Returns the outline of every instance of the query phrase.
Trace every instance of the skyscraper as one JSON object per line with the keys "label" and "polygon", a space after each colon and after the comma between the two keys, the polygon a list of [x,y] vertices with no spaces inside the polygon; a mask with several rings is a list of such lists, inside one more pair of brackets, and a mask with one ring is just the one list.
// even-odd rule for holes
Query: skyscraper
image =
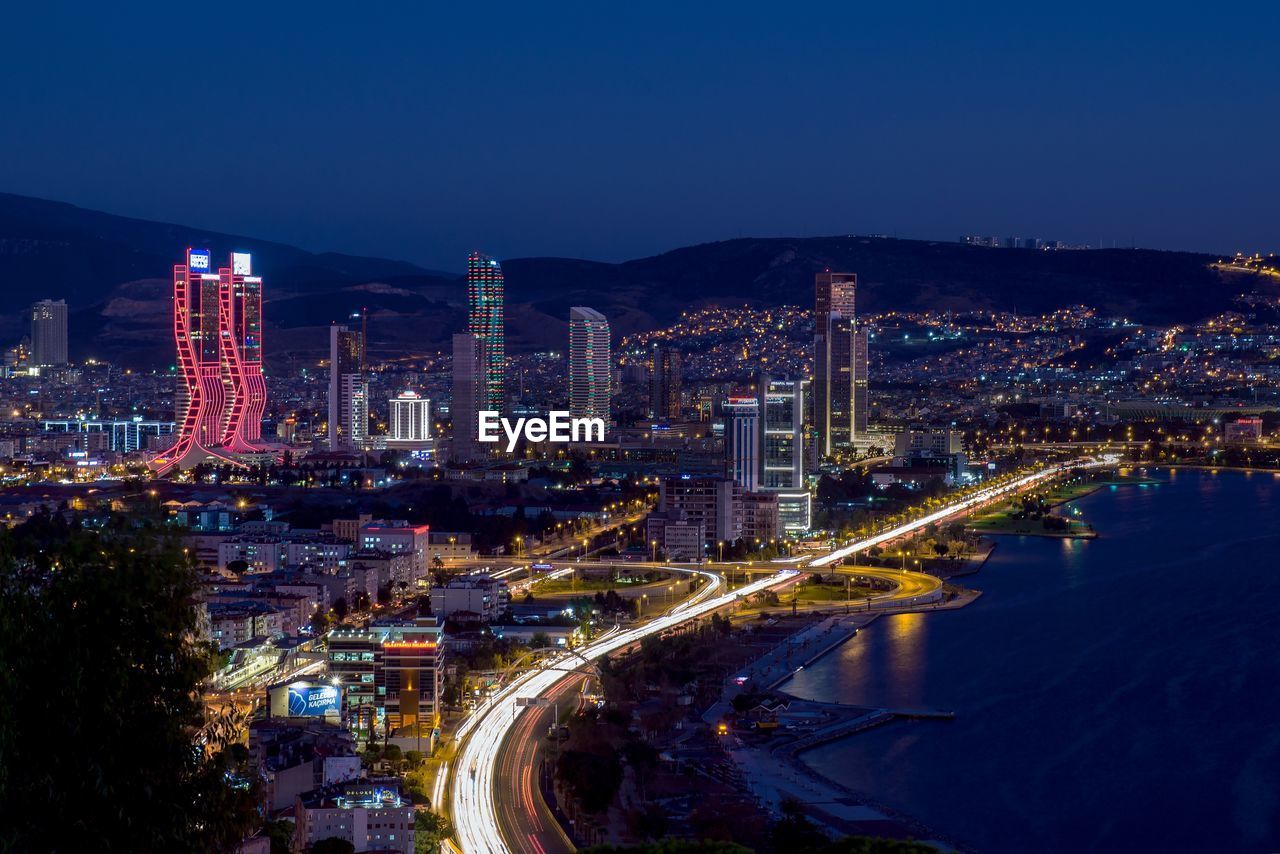
{"label": "skyscraper", "polygon": [[798,380],[774,379],[763,375],[759,381],[758,406],[760,417],[760,475],[759,488],[763,491],[778,493],[779,524],[787,534],[797,535],[811,528],[811,497],[805,485],[803,459],[804,381]]}
{"label": "skyscraper", "polygon": [[468,258],[468,270],[469,332],[479,340],[481,346],[483,390],[482,409],[502,412],[505,404],[505,353],[504,276],[497,260],[473,251]]}
{"label": "skyscraper", "polygon": [[611,389],[610,326],[604,315],[591,308],[578,306],[570,308],[569,335],[569,403],[571,415],[601,418],[607,422],[610,417]]}
{"label": "skyscraper", "polygon": [[228,416],[221,443],[231,451],[244,453],[261,450],[261,425],[266,403],[266,387],[262,363],[262,279],[252,274],[252,259],[248,253],[232,253],[231,267],[219,269],[220,313],[220,356],[230,391]]}
{"label": "skyscraper", "polygon": [[68,333],[67,306],[64,300],[55,301],[46,299],[35,303],[31,310],[31,326],[32,364],[41,367],[48,367],[64,365],[68,363]]}
{"label": "skyscraper", "polygon": [[186,263],[174,266],[173,316],[177,358],[178,386],[175,395],[177,435],[174,446],[151,462],[151,468],[161,473],[190,466],[210,458],[238,464],[233,454],[265,450],[259,445],[266,390],[262,372],[262,279],[251,275],[251,257],[244,253],[232,253],[230,266],[213,273],[212,253],[203,249],[187,249]]}
{"label": "skyscraper", "polygon": [[346,325],[333,324],[330,329],[330,375],[328,409],[328,425],[329,447],[332,451],[364,449],[368,438],[368,396],[367,383],[364,373],[365,345],[363,332],[349,329]]}
{"label": "skyscraper", "polygon": [[735,394],[728,397],[722,406],[725,428],[726,476],[738,483],[749,493],[758,490],[761,469],[760,452],[760,405],[757,397],[744,394]]}
{"label": "skyscraper", "polygon": [[854,334],[852,368],[853,401],[852,418],[852,439],[865,437],[868,431],[869,417],[869,332],[864,328],[856,328]]}
{"label": "skyscraper", "polygon": [[464,462],[481,458],[483,454],[478,438],[478,415],[484,393],[484,361],[482,357],[483,348],[476,335],[469,333],[459,333],[452,336],[452,399],[450,407],[453,440],[452,455],[456,460]]}
{"label": "skyscraper", "polygon": [[854,366],[857,348],[856,307],[857,275],[852,273],[838,273],[827,270],[815,275],[814,388],[814,418],[822,456],[829,456],[837,445],[849,445],[854,439],[855,390],[857,383]]}
{"label": "skyscraper", "polygon": [[650,384],[650,412],[654,419],[679,420],[682,413],[682,356],[678,349],[655,344],[652,350]]}

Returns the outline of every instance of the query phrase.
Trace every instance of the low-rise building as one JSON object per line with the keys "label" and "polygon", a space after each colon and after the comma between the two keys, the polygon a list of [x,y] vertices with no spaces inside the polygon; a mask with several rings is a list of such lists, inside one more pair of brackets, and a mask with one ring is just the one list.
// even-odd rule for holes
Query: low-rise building
{"label": "low-rise building", "polygon": [[415,808],[408,798],[401,793],[398,778],[373,778],[335,784],[300,795],[295,800],[296,829],[293,844],[296,854],[307,851],[319,841],[331,838],[339,838],[351,843],[356,852],[372,851],[411,854],[415,851]]}

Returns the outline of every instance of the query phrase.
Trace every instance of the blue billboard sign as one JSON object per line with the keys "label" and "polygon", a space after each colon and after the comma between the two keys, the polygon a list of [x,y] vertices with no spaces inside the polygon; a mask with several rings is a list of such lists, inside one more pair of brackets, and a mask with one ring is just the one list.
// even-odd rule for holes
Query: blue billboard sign
{"label": "blue billboard sign", "polygon": [[189,259],[188,264],[190,271],[207,273],[211,271],[212,265],[211,254],[209,250],[199,249],[201,250],[193,249],[189,251]]}
{"label": "blue billboard sign", "polygon": [[337,714],[340,710],[340,694],[337,686],[322,685],[320,686],[289,686],[288,691],[288,709],[290,717],[323,716],[329,712]]}

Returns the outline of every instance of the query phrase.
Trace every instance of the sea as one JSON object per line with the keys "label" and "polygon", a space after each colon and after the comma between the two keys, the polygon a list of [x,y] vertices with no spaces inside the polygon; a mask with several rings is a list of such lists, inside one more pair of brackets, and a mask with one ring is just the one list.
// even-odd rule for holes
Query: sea
{"label": "sea", "polygon": [[980,573],[957,580],[983,593],[973,605],[956,611],[882,617],[840,648],[802,671],[781,688],[799,697],[874,707],[953,710],[955,719],[895,722],[818,748],[801,756],[813,769],[973,850],[989,852],[1272,852],[1280,850],[1280,478],[1272,473],[1154,469],[1144,470],[1157,484],[1109,486],[1068,505],[1099,532],[1096,541],[1004,536]]}

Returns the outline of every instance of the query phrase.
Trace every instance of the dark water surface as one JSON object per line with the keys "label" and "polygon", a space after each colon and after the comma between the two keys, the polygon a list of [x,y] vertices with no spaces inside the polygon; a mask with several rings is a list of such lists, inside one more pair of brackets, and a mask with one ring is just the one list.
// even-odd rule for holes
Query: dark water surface
{"label": "dark water surface", "polygon": [[848,644],[805,670],[783,688],[797,696],[865,705],[954,709],[956,720],[894,723],[817,749],[803,756],[817,770],[978,850],[994,852],[1167,851],[1280,851],[1280,479],[1270,474],[1152,471],[1169,482],[1155,486],[1107,488],[1074,504],[1101,534],[1095,542],[1005,537],[981,573],[961,581],[985,592],[976,604],[957,612],[882,618]]}

